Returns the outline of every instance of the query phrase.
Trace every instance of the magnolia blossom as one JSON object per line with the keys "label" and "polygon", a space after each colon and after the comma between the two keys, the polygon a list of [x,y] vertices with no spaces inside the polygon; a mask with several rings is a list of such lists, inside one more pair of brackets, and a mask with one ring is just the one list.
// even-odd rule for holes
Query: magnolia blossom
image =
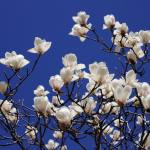
{"label": "magnolia blossom", "polygon": [[133,61],[134,63],[137,62],[138,59],[144,57],[144,53],[142,49],[140,48],[142,47],[139,47],[135,46],[134,48],[133,46],[133,50],[132,48],[129,52],[128,50],[127,56],[128,60],[132,63]]}
{"label": "magnolia blossom", "polygon": [[131,32],[125,37],[127,38],[125,44],[126,47],[134,48],[132,47],[136,46],[142,46],[142,45],[138,32],[133,33],[135,32]]}
{"label": "magnolia blossom", "polygon": [[[100,88],[101,90],[98,92],[102,94],[104,98],[109,98],[113,96],[112,86],[111,85],[111,81],[108,80],[112,80],[113,76],[114,76],[113,74],[112,78],[108,79],[107,78],[107,82],[101,85]],[[112,75],[109,76],[110,78],[111,76]]]}
{"label": "magnolia blossom", "polygon": [[34,48],[29,49],[28,51],[32,53],[44,54],[44,53],[48,51],[48,50],[51,46],[52,43],[50,42],[45,41],[47,40],[42,40],[41,38],[37,37],[35,37],[34,44]]}
{"label": "magnolia blossom", "polygon": [[116,52],[120,52],[121,48],[126,48],[124,47],[135,49],[138,47],[141,47],[142,45],[140,38],[138,34],[139,33],[135,33],[131,32],[130,33],[125,35],[126,36],[122,36],[119,31],[116,31],[116,35],[113,37],[112,38],[112,43],[113,41],[115,46],[116,44],[115,51]]}
{"label": "magnolia blossom", "polygon": [[8,84],[4,81],[0,81],[0,93],[4,94],[6,91],[8,87]]}
{"label": "magnolia blossom", "polygon": [[62,62],[65,67],[67,67],[71,68],[77,65],[77,58],[75,54],[71,53],[68,54],[67,54],[63,57],[62,58]]}
{"label": "magnolia blossom", "polygon": [[91,114],[89,113],[93,113],[92,112],[96,107],[97,101],[94,100],[93,97],[89,97],[81,101],[81,106],[83,107],[85,112]]}
{"label": "magnolia blossom", "polygon": [[142,97],[142,96],[145,97],[149,95],[150,95],[150,85],[148,83],[144,82],[142,83],[138,83],[138,85],[136,86],[138,93],[138,95]]}
{"label": "magnolia blossom", "polygon": [[94,89],[96,85],[95,81],[91,80],[89,77],[89,74],[87,74],[86,73],[85,78],[89,78],[89,82],[87,83],[86,88],[88,92],[94,91],[92,92],[96,95],[102,95],[98,92],[100,88],[99,87],[95,89]]}
{"label": "magnolia blossom", "polygon": [[54,103],[48,102],[47,106],[46,107],[46,115],[48,116],[53,115],[54,116],[55,115],[55,111],[58,109],[52,104]]}
{"label": "magnolia blossom", "polygon": [[14,51],[10,52],[6,52],[5,54],[5,58],[1,58],[0,61],[0,63],[5,65],[15,70],[18,70],[25,66],[29,63],[29,61],[25,59],[23,55],[19,54],[18,54]]}
{"label": "magnolia blossom", "polygon": [[72,81],[73,77],[73,71],[69,68],[62,68],[60,72],[60,75],[63,80],[64,83],[68,83]]}
{"label": "magnolia blossom", "polygon": [[115,88],[117,89],[114,89],[114,96],[116,101],[119,105],[123,105],[126,104],[126,103],[130,96],[132,91],[132,88],[129,86],[128,85],[124,87],[119,85]]}
{"label": "magnolia blossom", "polygon": [[113,77],[113,75],[110,75],[107,67],[105,63],[103,62],[99,62],[101,63],[94,62],[94,63],[89,65],[89,69],[91,74],[88,76],[96,82],[101,83],[107,82],[108,79],[110,81]]}
{"label": "magnolia blossom", "polygon": [[49,82],[50,86],[56,91],[61,91],[59,90],[63,87],[64,83],[60,75],[54,75],[56,76],[51,76]]}
{"label": "magnolia blossom", "polygon": [[135,72],[132,70],[128,70],[130,71],[126,72],[126,76],[124,80],[124,78],[122,79],[124,83],[124,85],[128,85],[132,87],[136,87],[138,83],[136,79],[136,75],[137,76]]}
{"label": "magnolia blossom", "polygon": [[52,150],[56,149],[59,145],[59,143],[55,142],[55,141],[51,139],[47,142],[49,143],[45,145],[48,150]]}
{"label": "magnolia blossom", "polygon": [[7,114],[11,111],[13,104],[7,100],[2,101],[4,100],[0,100],[1,109],[4,114]]}
{"label": "magnolia blossom", "polygon": [[49,103],[48,98],[47,96],[41,96],[39,97],[35,97],[34,100],[34,105],[33,106],[34,108],[39,114],[46,115],[46,108],[48,104]]}
{"label": "magnolia blossom", "polygon": [[111,107],[112,107],[110,102],[103,104],[101,110],[100,108],[99,113],[109,113],[111,109]]}
{"label": "magnolia blossom", "polygon": [[[77,115],[77,114],[81,114],[83,111],[83,109],[80,102],[78,103],[72,102],[72,103],[69,107],[74,114]],[[75,112],[73,112],[73,111],[74,111]]]}
{"label": "magnolia blossom", "polygon": [[120,108],[116,102],[108,102],[104,104],[103,104],[101,109],[99,111],[100,115],[102,113],[109,113],[109,112],[113,114],[118,114],[118,113],[120,109]]}
{"label": "magnolia blossom", "polygon": [[29,139],[29,140],[33,141],[36,137],[37,129],[35,127],[31,126],[28,125],[26,128],[25,135],[26,133],[26,135]]}
{"label": "magnolia blossom", "polygon": [[150,31],[149,30],[143,31],[145,30],[141,30],[140,32],[139,30],[139,36],[140,38],[142,43],[150,43]]}
{"label": "magnolia blossom", "polygon": [[114,43],[115,46],[116,44],[115,51],[116,52],[120,52],[121,48],[124,48],[126,46],[127,38],[126,37],[122,37],[122,35],[118,34],[116,34],[115,37],[112,38],[112,40]]}
{"label": "magnolia blossom", "polygon": [[9,123],[16,123],[18,119],[18,116],[16,108],[13,107],[8,114],[5,114],[5,116],[7,119]]}
{"label": "magnolia blossom", "polygon": [[77,58],[75,54],[71,53],[68,54],[67,54],[63,57],[62,58],[62,62],[64,66],[64,67],[69,68],[72,70],[80,70],[85,68],[85,65],[83,64],[78,64],[77,62]]}
{"label": "magnolia blossom", "polygon": [[119,24],[121,23],[117,22],[116,22],[115,26],[116,30],[115,29],[114,34],[117,35],[118,34],[123,36],[127,34],[126,33],[128,32],[128,27],[126,23]]}
{"label": "magnolia blossom", "polygon": [[91,29],[91,24],[88,25],[87,28],[78,24],[75,24],[72,28],[71,32],[68,34],[70,35],[79,37],[82,42],[86,40],[86,35],[89,31],[90,27]]}
{"label": "magnolia blossom", "polygon": [[37,96],[45,96],[49,94],[49,91],[45,91],[45,88],[41,85],[39,85],[35,91],[34,89],[34,94]]}
{"label": "magnolia blossom", "polygon": [[114,15],[110,14],[112,15],[108,15],[104,16],[104,22],[103,29],[105,29],[110,28],[110,29],[114,28],[116,22],[115,19]]}
{"label": "magnolia blossom", "polygon": [[62,137],[62,132],[60,131],[56,131],[53,133],[53,137],[57,139],[61,139]]}
{"label": "magnolia blossom", "polygon": [[83,41],[87,38],[85,37],[88,32],[90,29],[92,25],[91,24],[87,24],[87,22],[90,16],[85,13],[87,12],[81,11],[79,12],[78,12],[77,16],[73,16],[73,20],[76,24],[72,27],[72,31],[69,33],[70,35],[79,37],[81,41]]}
{"label": "magnolia blossom", "polygon": [[57,106],[58,106],[64,103],[64,100],[60,99],[60,97],[54,96],[52,98],[52,103]]}
{"label": "magnolia blossom", "polygon": [[56,117],[58,121],[61,125],[67,126],[71,124],[72,116],[71,112],[69,108],[65,106],[64,106],[60,108],[56,111]]}
{"label": "magnolia blossom", "polygon": [[36,111],[41,115],[47,116],[46,117],[50,115],[54,115],[55,108],[53,104],[49,102],[49,101],[47,96],[38,96],[40,97],[35,97],[34,100],[34,105],[33,106],[35,110]]}
{"label": "magnolia blossom", "polygon": [[85,11],[81,11],[77,13],[77,16],[73,16],[72,18],[74,22],[81,25],[82,26],[86,26],[87,24],[88,18],[89,20],[90,15],[86,14],[86,12]]}
{"label": "magnolia blossom", "polygon": [[8,122],[12,123],[16,122],[18,118],[17,115],[17,111],[15,107],[13,107],[13,103],[8,101],[9,100],[0,100],[1,110],[3,114],[4,114],[8,121]]}

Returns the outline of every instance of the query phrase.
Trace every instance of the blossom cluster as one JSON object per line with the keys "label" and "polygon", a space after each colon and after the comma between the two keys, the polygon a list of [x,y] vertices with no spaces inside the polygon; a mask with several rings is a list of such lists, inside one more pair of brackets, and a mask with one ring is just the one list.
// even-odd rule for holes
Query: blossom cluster
{"label": "blossom cluster", "polygon": [[[35,110],[42,115],[48,116],[46,112],[50,112],[49,115],[56,117],[60,127],[61,131],[64,131],[72,125],[74,124],[74,120],[79,116],[83,114],[92,115],[98,120],[98,125],[100,121],[98,116],[103,114],[114,114],[118,115],[123,107],[127,106],[132,103],[132,105],[136,105],[138,107],[140,103],[137,97],[140,96],[141,103],[146,113],[149,113],[150,107],[150,85],[145,82],[138,82],[136,73],[132,70],[126,71],[126,76],[121,78],[117,79],[114,74],[111,74],[108,69],[106,64],[103,62],[95,62],[89,65],[89,72],[83,71],[86,66],[83,64],[78,64],[76,55],[71,53],[72,54],[67,54],[62,58],[62,62],[64,66],[60,71],[60,75],[51,76],[49,82],[50,85],[57,96],[53,96],[52,101],[48,103],[48,98],[44,96],[48,95],[48,91],[44,91],[44,87],[40,86],[34,91],[37,97],[34,98],[34,106]],[[66,106],[62,105],[68,100],[62,100],[61,97],[65,91],[64,92],[64,87],[72,84],[73,83],[77,83],[84,79],[87,80],[86,90],[84,94],[79,99],[77,94],[72,101]],[[123,137],[120,131],[115,128],[116,127],[124,125],[125,123],[124,119],[121,116],[121,119],[115,119],[114,122],[115,127],[108,126],[107,124],[103,127],[105,135],[109,135],[113,140],[113,141],[117,141]],[[98,101],[94,96],[101,96],[105,99],[100,106]],[[55,131],[54,137],[61,138],[63,134],[59,131]],[[134,91],[137,89],[138,95],[134,97]],[[141,115],[137,116],[137,120],[141,120]],[[57,146],[53,142],[52,147]],[[133,128],[128,125],[129,129]],[[52,111],[46,111],[50,109]],[[49,143],[52,143],[51,139]],[[110,99],[109,101],[106,99]],[[146,145],[149,146],[149,144]]]}
{"label": "blossom cluster", "polygon": [[[17,93],[20,86],[31,74],[34,70],[40,57],[50,49],[51,43],[43,39],[36,37],[34,41],[34,47],[28,50],[28,52],[38,54],[35,62],[30,71],[27,67],[26,75],[19,74],[23,68],[30,63],[22,54],[18,54],[14,51],[8,52],[5,53],[5,57],[0,59],[0,63],[10,68],[13,74],[9,77],[5,72],[6,81],[0,81],[0,93],[5,97],[0,100],[0,118],[3,125],[9,131],[12,138],[13,144],[16,143],[23,149],[25,149],[23,145],[25,139],[27,139],[30,146],[36,146],[41,149],[45,149],[52,150],[56,149],[65,150],[69,149],[65,141],[69,139],[69,138],[79,145],[84,149],[87,149],[80,143],[80,139],[89,136],[93,138],[97,149],[99,149],[100,145],[110,147],[111,150],[115,147],[120,148],[123,144],[132,143],[136,147],[143,149],[148,149],[150,146],[150,135],[149,131],[150,127],[149,117],[150,109],[150,83],[138,80],[139,74],[137,65],[141,62],[142,66],[149,60],[147,51],[150,40],[150,30],[141,30],[138,32],[129,32],[128,24],[117,22],[113,14],[104,16],[104,20],[103,29],[109,29],[112,35],[111,39],[112,45],[110,46],[99,36],[91,23],[87,23],[90,17],[85,11],[81,11],[76,14],[78,15],[72,17],[75,24],[69,34],[75,36],[79,37],[82,42],[87,39],[91,39],[101,44],[106,52],[113,52],[125,57],[125,66],[123,72],[117,76],[116,72],[111,73],[106,63],[101,61],[95,61],[87,65],[80,63],[75,53],[69,53],[62,57],[62,65],[63,65],[58,74],[50,76],[48,83],[52,91],[48,91],[43,85],[39,84],[37,86],[33,91],[34,95],[32,108],[28,108],[21,100],[17,103],[14,99],[15,94]],[[12,80],[15,76],[19,80],[17,85],[12,86]],[[19,127],[23,126],[24,133],[20,135],[16,132]],[[92,32],[96,37],[96,39],[91,38],[88,36],[88,32]],[[50,139],[45,143],[45,134]],[[7,140],[11,139],[8,137],[3,137]]]}

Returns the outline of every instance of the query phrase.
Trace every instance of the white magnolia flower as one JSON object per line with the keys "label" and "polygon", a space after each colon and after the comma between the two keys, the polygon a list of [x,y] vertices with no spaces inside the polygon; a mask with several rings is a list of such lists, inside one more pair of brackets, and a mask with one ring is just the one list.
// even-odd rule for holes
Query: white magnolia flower
{"label": "white magnolia flower", "polygon": [[89,20],[90,15],[86,14],[86,12],[85,11],[81,11],[77,13],[77,16],[73,16],[72,18],[74,22],[81,25],[82,26],[86,26],[87,24],[88,18]]}
{"label": "white magnolia flower", "polygon": [[142,102],[144,107],[146,111],[150,113],[150,95],[148,95],[142,99]]}
{"label": "white magnolia flower", "polygon": [[139,30],[139,36],[140,38],[142,43],[150,43],[150,31],[149,30],[143,31],[145,30],[141,30],[140,32]]}
{"label": "white magnolia flower", "polygon": [[42,96],[38,97],[34,97],[34,105],[33,106],[36,112],[37,111],[39,114],[46,115],[46,108],[48,104],[49,103],[48,98],[47,96]]}
{"label": "white magnolia flower", "polygon": [[114,34],[117,35],[118,34],[123,36],[127,34],[128,30],[128,27],[126,23],[119,24],[121,23],[117,22],[116,22],[115,26],[116,30],[115,29]]}
{"label": "white magnolia flower", "polygon": [[109,112],[113,114],[118,114],[118,113],[120,109],[120,108],[116,102],[108,102],[104,104],[103,103],[101,110],[100,108],[99,113],[109,113]]}
{"label": "white magnolia flower", "polygon": [[47,116],[51,115],[55,115],[56,107],[52,104],[54,103],[48,102],[47,106],[46,107],[46,114]]}
{"label": "white magnolia flower", "polygon": [[75,54],[71,53],[68,54],[67,54],[63,57],[62,58],[62,62],[64,66],[64,67],[69,68],[72,70],[79,71],[80,71],[80,70],[85,68],[85,65],[83,64],[78,64],[77,61],[77,56]]}
{"label": "white magnolia flower", "polygon": [[90,114],[90,113],[94,112],[93,111],[96,107],[97,101],[94,100],[93,97],[89,97],[85,99],[80,102],[82,107],[83,107],[85,112]]}
{"label": "white magnolia flower", "polygon": [[142,97],[142,96],[145,97],[149,95],[150,95],[150,85],[148,83],[144,82],[142,83],[138,83],[138,85],[136,86],[138,93],[138,95]]}
{"label": "white magnolia flower", "polygon": [[72,116],[71,112],[69,108],[65,106],[64,106],[60,108],[56,111],[56,117],[59,123],[63,125],[67,126],[71,124]]}
{"label": "white magnolia flower", "polygon": [[124,82],[124,85],[128,85],[132,87],[136,87],[138,83],[137,84],[136,76],[137,76],[135,72],[132,70],[128,70],[130,71],[126,72],[126,78],[121,80],[125,81]]}
{"label": "white magnolia flower", "polygon": [[67,67],[71,68],[77,65],[77,58],[75,54],[71,53],[68,54],[67,54],[63,57],[62,58],[62,62],[65,67]]}
{"label": "white magnolia flower", "polygon": [[[96,84],[95,81],[89,79],[89,81],[86,86],[87,91],[89,92],[93,91],[94,94],[98,94],[97,93],[100,88],[95,88],[97,89],[93,90]],[[86,78],[89,78],[89,74],[88,73]]]}
{"label": "white magnolia flower", "polygon": [[60,75],[63,80],[64,83],[70,83],[72,81],[73,77],[73,71],[69,68],[62,68],[60,71]]}
{"label": "white magnolia flower", "polygon": [[54,96],[52,98],[52,103],[57,106],[59,106],[64,103],[64,100],[60,99],[60,97]]}
{"label": "white magnolia flower", "polygon": [[14,51],[10,52],[6,52],[5,54],[5,58],[1,58],[0,61],[0,63],[5,65],[15,70],[18,70],[25,66],[29,63],[29,61],[25,59],[23,55],[19,54],[18,54]]}
{"label": "white magnolia flower", "polygon": [[114,96],[116,101],[119,105],[123,105],[126,104],[126,103],[130,96],[132,91],[132,88],[129,86],[128,85],[124,87],[119,85],[115,88],[117,89],[114,89]]}
{"label": "white magnolia flower", "polygon": [[136,56],[132,50],[131,50],[127,53],[127,57],[130,63],[135,63],[137,60]]}
{"label": "white magnolia flower", "polygon": [[75,115],[80,114],[84,111],[83,110],[79,102],[77,105],[75,102],[71,102],[73,103],[68,107],[73,111],[74,111]]}
{"label": "white magnolia flower", "polygon": [[132,47],[136,46],[142,46],[142,44],[139,36],[137,32],[133,33],[135,32],[131,32],[125,37],[127,38],[125,44],[126,47],[134,48]]}
{"label": "white magnolia flower", "polygon": [[136,57],[140,58],[144,57],[144,53],[140,46],[135,46],[134,45],[133,50],[136,55]]}
{"label": "white magnolia flower", "polygon": [[99,62],[101,63],[94,62],[94,63],[89,65],[89,70],[91,74],[90,73],[90,78],[96,82],[104,83],[105,82],[109,79],[110,79],[110,75],[107,67],[105,63],[103,62]]}
{"label": "white magnolia flower", "polygon": [[[101,91],[98,92],[103,94],[102,95],[105,97],[103,98],[111,98],[109,97],[113,96],[113,94],[111,82],[110,82],[107,80],[108,81],[100,86]],[[110,76],[111,76],[111,75],[110,74]],[[111,79],[112,81],[112,78]]]}
{"label": "white magnolia flower", "polygon": [[101,110],[100,108],[99,113],[102,113],[100,112],[105,113],[109,113],[112,107],[111,102],[106,102],[108,103],[103,104]]}
{"label": "white magnolia flower", "polygon": [[122,35],[118,34],[117,33],[114,38],[112,38],[113,43],[114,41],[114,45],[116,45],[115,50],[115,52],[120,52],[121,48],[124,48],[126,46],[127,38],[126,37],[122,37]]}
{"label": "white magnolia flower", "polygon": [[54,141],[55,140],[50,139],[46,145],[45,145],[48,150],[55,150],[59,145],[60,144]]}
{"label": "white magnolia flower", "polygon": [[13,123],[17,122],[18,119],[17,112],[16,108],[13,107],[10,111],[9,113],[5,114],[6,119],[7,117],[8,122]]}
{"label": "white magnolia flower", "polygon": [[72,80],[73,81],[80,79],[82,79],[86,76],[85,75],[84,71],[80,70],[76,70]]}
{"label": "white magnolia flower", "polygon": [[0,93],[4,94],[6,92],[8,85],[5,81],[0,81]]}
{"label": "white magnolia flower", "polygon": [[68,34],[70,35],[79,37],[82,42],[86,40],[86,35],[89,31],[90,27],[91,29],[91,24],[88,25],[87,28],[78,24],[75,24],[72,28],[71,32]]}
{"label": "white magnolia flower", "polygon": [[36,89],[35,91],[34,89],[34,94],[39,97],[40,96],[45,96],[49,94],[49,91],[45,91],[45,88],[41,85],[39,85]]}
{"label": "white magnolia flower", "polygon": [[12,108],[13,104],[7,100],[2,101],[4,100],[0,100],[1,109],[4,114],[9,114]]}
{"label": "white magnolia flower", "polygon": [[53,137],[57,139],[61,139],[62,137],[62,132],[60,131],[56,131],[53,133]]}
{"label": "white magnolia flower", "polygon": [[132,49],[127,53],[127,57],[129,60],[130,61],[135,63],[138,59],[144,57],[144,53],[142,49],[140,49],[142,48],[138,46],[134,46],[133,49]]}
{"label": "white magnolia flower", "polygon": [[37,129],[35,127],[31,126],[27,126],[26,129],[25,133],[26,135],[29,139],[29,140],[33,140],[32,141],[36,138]]}
{"label": "white magnolia flower", "polygon": [[110,28],[110,29],[114,28],[116,21],[115,23],[115,19],[114,15],[110,14],[112,15],[108,15],[104,16],[104,22],[103,29],[105,29]]}
{"label": "white magnolia flower", "polygon": [[114,90],[119,86],[125,85],[124,81],[125,82],[122,78],[120,79],[116,79],[112,80],[111,85],[113,90]]}
{"label": "white magnolia flower", "polygon": [[111,113],[115,114],[119,114],[118,113],[120,109],[119,105],[115,102],[111,102],[112,108]]}
{"label": "white magnolia flower", "polygon": [[61,91],[59,90],[63,87],[64,83],[60,75],[54,75],[56,76],[51,76],[49,82],[50,86],[56,91]]}
{"label": "white magnolia flower", "polygon": [[35,37],[34,44],[34,48],[29,49],[28,51],[32,53],[44,54],[44,53],[48,51],[48,50],[51,46],[52,43],[50,42],[45,41],[47,40],[42,40],[41,38],[37,37]]}
{"label": "white magnolia flower", "polygon": [[9,123],[10,121],[11,123],[16,122],[18,118],[17,115],[17,111],[15,107],[13,107],[13,103],[8,101],[9,100],[6,100],[2,101],[4,100],[0,100],[1,110],[7,119]]}

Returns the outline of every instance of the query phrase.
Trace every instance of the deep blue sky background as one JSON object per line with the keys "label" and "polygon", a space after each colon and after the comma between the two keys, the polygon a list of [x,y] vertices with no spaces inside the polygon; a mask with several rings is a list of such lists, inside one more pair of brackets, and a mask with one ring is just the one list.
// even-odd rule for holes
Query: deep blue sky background
{"label": "deep blue sky background", "polygon": [[[131,30],[136,31],[143,29],[150,29],[150,9],[149,11],[150,1],[148,0],[83,0],[1,0],[0,3],[0,57],[4,56],[5,51],[9,51],[14,50],[25,55],[27,59],[32,60],[34,59],[35,55],[26,52],[28,49],[33,47],[34,37],[38,36],[47,40],[52,41],[52,47],[49,52],[44,55],[38,66],[38,67],[31,77],[22,87],[19,94],[16,98],[23,98],[27,104],[31,106],[33,103],[33,89],[35,89],[37,85],[42,84],[50,90],[48,83],[49,77],[54,74],[59,73],[60,68],[62,67],[61,62],[61,57],[65,54],[71,52],[77,54],[79,62],[87,64],[91,63],[96,60],[97,61],[106,61],[108,65],[111,69],[112,72],[116,63],[113,57],[107,55],[100,51],[100,49],[97,44],[89,41],[82,43],[76,38],[72,37],[68,35],[73,25],[72,16],[77,14],[76,13],[81,10],[84,10],[91,15],[90,21],[105,38],[107,37],[108,33],[107,31],[102,31],[103,16],[107,14],[114,14],[119,22],[127,22]],[[145,77],[145,79],[150,81],[148,73]],[[0,71],[4,71],[4,67]]]}

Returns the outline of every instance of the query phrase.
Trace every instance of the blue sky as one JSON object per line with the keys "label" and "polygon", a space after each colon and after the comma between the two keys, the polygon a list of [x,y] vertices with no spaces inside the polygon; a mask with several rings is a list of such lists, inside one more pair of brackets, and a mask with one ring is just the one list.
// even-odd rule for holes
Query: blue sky
{"label": "blue sky", "polygon": [[[114,14],[117,20],[121,22],[125,22],[129,25],[129,29],[135,31],[142,29],[150,29],[150,13],[149,9],[150,1],[146,0],[140,1],[142,0],[0,0],[0,57],[4,56],[5,51],[9,51],[14,50],[25,55],[27,59],[32,61],[35,56],[25,51],[33,47],[34,37],[38,36],[47,40],[52,41],[52,47],[49,52],[44,55],[37,68],[30,79],[21,87],[19,95],[15,98],[23,98],[27,104],[31,106],[33,103],[33,89],[35,89],[37,85],[42,84],[49,90],[51,91],[48,84],[49,77],[54,74],[59,73],[60,68],[62,67],[61,62],[61,57],[67,53],[75,53],[78,57],[79,62],[87,64],[91,63],[95,61],[106,61],[112,72],[117,62],[113,57],[109,56],[100,51],[99,46],[95,43],[88,41],[82,43],[76,38],[69,36],[68,34],[70,31],[73,24],[72,17],[74,14],[75,16],[78,11],[82,10],[86,11],[91,16],[90,21],[97,29],[104,38],[108,38],[108,31],[102,31],[103,16],[107,14]],[[146,74],[145,76],[145,80],[150,80]],[[4,67],[0,71],[4,71]],[[150,70],[146,72],[149,74]]]}

